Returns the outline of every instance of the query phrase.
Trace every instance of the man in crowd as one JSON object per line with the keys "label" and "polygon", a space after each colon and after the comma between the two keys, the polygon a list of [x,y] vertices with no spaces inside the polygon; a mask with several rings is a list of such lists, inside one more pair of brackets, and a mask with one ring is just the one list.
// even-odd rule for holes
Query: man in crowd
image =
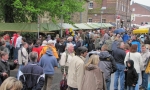
{"label": "man in crowd", "polygon": [[47,53],[43,55],[40,60],[39,65],[43,68],[45,75],[45,81],[44,85],[43,90],[52,90],[50,88],[53,78],[54,72],[55,70],[53,69],[56,69],[58,67],[57,60],[55,57],[55,55],[54,57],[51,49],[52,48],[48,48],[46,52]]}
{"label": "man in crowd", "polygon": [[126,54],[124,48],[125,44],[124,46],[124,42],[119,42],[118,45],[117,49],[114,50],[113,53],[114,58],[116,62],[117,67],[117,71],[115,72],[114,79],[114,90],[118,90],[118,82],[119,76],[120,78],[120,89],[119,90],[124,90],[125,76],[124,72],[125,68],[124,61]]}
{"label": "man in crowd", "polygon": [[103,73],[104,71],[104,77],[106,82],[107,90],[110,90],[111,76],[111,74],[115,72],[117,69],[115,61],[111,54],[108,54],[110,53],[106,50],[108,50],[108,46],[105,44],[104,44],[101,49],[101,51],[99,55],[100,59],[99,67],[102,71]]}
{"label": "man in crowd", "polygon": [[132,45],[136,44],[138,47],[137,51],[140,52],[141,52],[141,45],[139,40],[136,39],[138,38],[134,35],[132,38],[132,42],[131,43]]}
{"label": "man in crowd", "polygon": [[[21,37],[20,33],[16,34],[18,35],[18,38],[16,40],[15,53],[16,56],[18,56],[18,51],[21,47],[22,41],[22,35]],[[18,58],[19,57],[15,58],[18,59]]]}
{"label": "man in crowd", "polygon": [[88,51],[89,50],[85,47],[79,47],[76,54],[78,56],[74,56],[72,59],[72,62],[70,62],[69,66],[67,83],[69,87],[70,90],[81,90],[82,81],[84,73],[84,61]]}
{"label": "man in crowd", "polygon": [[43,68],[41,67],[37,64],[38,54],[37,52],[31,52],[29,55],[30,62],[24,67],[23,67],[19,73],[19,80],[22,82],[23,86],[23,90],[41,90],[44,84],[44,77]]}
{"label": "man in crowd", "polygon": [[148,86],[148,74],[145,73],[146,66],[148,62],[150,55],[150,53],[146,47],[146,45],[142,45],[141,50],[142,48],[142,53],[141,53],[143,61],[143,63],[144,67],[141,68],[142,74],[142,84],[140,88],[140,89],[147,90]]}

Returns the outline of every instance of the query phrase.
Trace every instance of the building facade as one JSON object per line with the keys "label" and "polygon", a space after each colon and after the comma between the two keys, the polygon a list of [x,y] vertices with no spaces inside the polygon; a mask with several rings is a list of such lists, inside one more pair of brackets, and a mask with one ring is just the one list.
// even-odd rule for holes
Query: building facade
{"label": "building facade", "polygon": [[[130,8],[130,4],[131,0],[102,0],[102,2],[101,3],[97,3],[96,0],[91,0],[89,3],[88,21],[89,22],[96,22],[111,23],[116,23],[118,27],[122,26],[123,27],[128,26],[126,27],[130,26],[131,13]],[[105,9],[101,10],[102,7],[105,7]],[[96,9],[97,11],[94,10]],[[123,26],[122,24],[123,22]]]}
{"label": "building facade", "polygon": [[133,2],[131,6],[132,14],[131,16],[132,24],[137,24],[142,25],[146,24],[150,22],[150,6],[146,6],[141,4],[135,3]]}

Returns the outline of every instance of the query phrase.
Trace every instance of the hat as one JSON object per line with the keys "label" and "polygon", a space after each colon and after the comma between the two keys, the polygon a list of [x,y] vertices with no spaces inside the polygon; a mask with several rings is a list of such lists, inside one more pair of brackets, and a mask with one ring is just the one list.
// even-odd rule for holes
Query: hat
{"label": "hat", "polygon": [[49,40],[48,43],[49,44],[51,44],[55,42],[53,40]]}
{"label": "hat", "polygon": [[70,35],[67,39],[67,40],[72,39],[74,38],[71,36]]}
{"label": "hat", "polygon": [[47,41],[46,40],[42,42],[42,46],[46,46],[47,45]]}

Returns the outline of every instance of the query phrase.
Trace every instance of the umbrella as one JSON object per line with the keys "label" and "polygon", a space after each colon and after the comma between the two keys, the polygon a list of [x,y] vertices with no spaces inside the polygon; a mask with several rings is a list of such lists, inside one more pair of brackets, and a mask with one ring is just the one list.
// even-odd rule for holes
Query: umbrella
{"label": "umbrella", "polygon": [[122,28],[115,30],[114,33],[124,33],[126,31]]}

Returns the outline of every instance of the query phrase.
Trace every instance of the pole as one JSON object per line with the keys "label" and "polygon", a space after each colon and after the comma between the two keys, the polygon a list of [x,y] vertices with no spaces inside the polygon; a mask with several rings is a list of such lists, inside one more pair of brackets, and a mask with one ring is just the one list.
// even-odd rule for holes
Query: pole
{"label": "pole", "polygon": [[38,14],[38,37],[39,39],[39,35],[40,27],[40,20],[39,19],[40,19]]}
{"label": "pole", "polygon": [[[63,13],[61,16],[61,29],[60,34],[61,38],[63,34],[63,27],[62,29],[63,21]],[[64,0],[62,0],[62,7],[64,3]],[[62,10],[62,12],[63,12],[63,11]]]}
{"label": "pole", "polygon": [[101,29],[102,27],[102,15],[103,11],[101,9]]}
{"label": "pole", "polygon": [[[80,23],[82,23],[82,12],[80,12]],[[80,1],[81,3],[81,0]]]}

